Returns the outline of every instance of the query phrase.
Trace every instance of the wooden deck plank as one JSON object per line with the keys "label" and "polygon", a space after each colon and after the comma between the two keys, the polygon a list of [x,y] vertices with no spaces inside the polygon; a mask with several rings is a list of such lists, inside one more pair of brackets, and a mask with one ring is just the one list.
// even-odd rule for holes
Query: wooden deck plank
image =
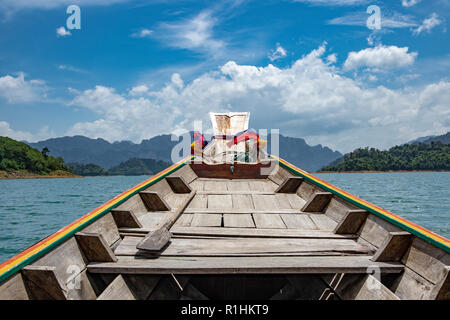
{"label": "wooden deck plank", "polygon": [[326,215],[324,214],[309,214],[309,215],[312,220],[317,226],[319,229],[326,230],[334,230],[337,225],[337,223]]}
{"label": "wooden deck plank", "polygon": [[95,273],[116,274],[168,274],[172,273],[179,274],[321,274],[344,273],[354,273],[363,274],[372,272],[374,265],[378,267],[381,273],[398,273],[402,272],[404,268],[402,264],[398,263],[394,263],[376,262],[370,261],[370,256],[323,256],[319,257],[315,256],[305,256],[301,257],[189,257],[160,257],[157,259],[146,259],[131,257],[120,257],[117,263],[90,263],[87,268],[89,272]]}
{"label": "wooden deck plank", "polygon": [[[250,214],[254,213],[269,214],[298,214],[302,213],[298,210],[294,209],[270,209],[266,210],[262,209],[234,209],[230,210],[226,210],[226,213],[233,214]],[[203,209],[189,208],[190,207],[186,208],[184,212],[187,213],[193,213],[214,214],[219,214],[225,212],[225,210],[223,209]]]}
{"label": "wooden deck plank", "polygon": [[[295,255],[337,255],[360,254],[369,254],[369,249],[353,240],[347,239],[295,239],[291,238],[281,239],[272,239],[268,241],[264,238],[184,238],[172,238],[168,247],[159,254],[162,256],[236,256],[245,255],[250,256],[257,255],[276,256]],[[147,254],[136,249],[137,244],[143,239],[140,237],[125,237],[115,251],[116,256],[125,256],[144,255]]]}
{"label": "wooden deck plank", "polygon": [[[282,229],[267,229],[245,228],[233,228],[211,227],[187,227],[174,225],[170,230],[174,236],[181,235],[179,236],[187,235],[210,236],[237,237],[255,237],[278,238],[315,238],[338,239],[356,239],[358,235],[349,234],[341,235],[335,234],[329,231],[319,230]],[[143,236],[149,232],[149,230],[141,229],[121,228],[120,231],[126,233],[131,233]]]}
{"label": "wooden deck plank", "polygon": [[286,194],[286,196],[290,202],[291,208],[300,210],[305,204],[307,202],[296,194]]}
{"label": "wooden deck plank", "polygon": [[286,196],[289,194],[283,193],[276,193],[275,196],[278,202],[279,206],[279,208],[286,209],[292,209],[292,207],[290,203],[289,198]]}
{"label": "wooden deck plank", "polygon": [[138,218],[140,222],[144,228],[153,230],[158,228],[164,224],[170,217],[170,212],[151,212],[149,213],[144,215]]}
{"label": "wooden deck plank", "polygon": [[193,214],[189,214],[183,213],[178,219],[175,223],[174,226],[186,227],[190,226],[193,218]]}
{"label": "wooden deck plank", "polygon": [[204,189],[204,181],[200,180],[197,178],[189,184],[192,190],[203,191]]}
{"label": "wooden deck plank", "polygon": [[223,215],[224,223],[224,227],[245,228],[254,228],[255,226],[251,215],[249,214],[238,215],[232,214],[225,214]]}
{"label": "wooden deck plank", "polygon": [[255,209],[260,210],[275,210],[279,209],[279,206],[278,201],[275,196],[275,194],[269,194],[265,195],[259,194],[252,194],[253,202]]}
{"label": "wooden deck plank", "polygon": [[227,189],[227,180],[225,179],[221,181],[209,180],[205,180],[204,183],[204,191],[226,191]]}
{"label": "wooden deck plank", "polygon": [[310,215],[304,214],[282,214],[280,215],[287,228],[292,229],[313,230],[317,230],[318,228],[316,225],[309,216]]}
{"label": "wooden deck plank", "polygon": [[257,228],[277,228],[282,229],[286,228],[286,226],[281,218],[279,214],[253,214],[253,216]]}
{"label": "wooden deck plank", "polygon": [[204,194],[198,194],[198,192],[189,204],[185,211],[189,209],[206,209],[207,207],[208,200],[208,196]]}
{"label": "wooden deck plank", "polygon": [[230,197],[232,197],[232,208],[235,209],[254,209],[253,201],[251,195],[245,194],[234,194]]}
{"label": "wooden deck plank", "polygon": [[163,199],[166,201],[170,208],[175,209],[181,206],[184,201],[188,196],[188,194],[184,193],[170,193]]}
{"label": "wooden deck plank", "polygon": [[231,210],[232,208],[232,199],[231,195],[208,195],[208,208],[212,209],[216,209]]}
{"label": "wooden deck plank", "polygon": [[234,180],[231,180],[227,182],[227,190],[230,192],[248,192],[250,191],[250,187],[248,181],[241,181],[243,180],[238,181]]}
{"label": "wooden deck plank", "polygon": [[192,219],[191,226],[198,227],[203,227],[201,226],[208,227],[220,227],[222,222],[222,214],[194,214]]}
{"label": "wooden deck plank", "polygon": [[254,191],[267,192],[272,192],[272,194],[275,190],[275,189],[272,184],[268,181],[264,179],[256,179],[258,180],[249,181],[250,190]]}

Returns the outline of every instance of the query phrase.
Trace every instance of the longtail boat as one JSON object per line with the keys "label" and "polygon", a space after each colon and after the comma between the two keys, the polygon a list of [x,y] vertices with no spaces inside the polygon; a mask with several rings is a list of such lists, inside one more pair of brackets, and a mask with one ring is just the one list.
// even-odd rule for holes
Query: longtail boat
{"label": "longtail boat", "polygon": [[448,239],[338,188],[265,151],[264,140],[248,127],[249,113],[211,113],[214,135],[208,144],[200,133],[193,142],[191,155],[149,179],[123,193],[0,265],[0,299],[74,300],[150,299],[307,299],[332,300],[375,299],[380,300],[419,299],[450,299],[450,243]]}

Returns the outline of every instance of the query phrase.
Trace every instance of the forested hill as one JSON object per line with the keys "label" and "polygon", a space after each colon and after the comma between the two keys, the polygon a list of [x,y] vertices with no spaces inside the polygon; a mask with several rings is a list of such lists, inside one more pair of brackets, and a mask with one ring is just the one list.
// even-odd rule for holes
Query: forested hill
{"label": "forested hill", "polygon": [[71,170],[64,164],[64,160],[61,158],[56,158],[48,155],[48,149],[44,149],[40,151],[31,147],[24,143],[5,137],[0,137],[0,165],[1,177],[10,177],[11,175],[19,177],[24,177],[29,174],[42,175],[42,176],[51,175],[55,175],[59,176],[64,175],[72,175]]}
{"label": "forested hill", "polygon": [[432,142],[430,143],[425,143],[407,144],[393,147],[386,151],[382,151],[372,148],[361,148],[354,151],[335,161],[321,170],[322,171],[389,171],[404,170],[408,171],[419,170],[450,170],[450,145],[439,142]]}
{"label": "forested hill", "polygon": [[[129,141],[116,142],[112,143],[102,139],[91,139],[83,136],[65,137],[55,138],[35,143],[29,143],[29,145],[40,150],[45,147],[49,147],[51,155],[64,158],[67,163],[90,164],[94,164],[106,169],[119,165],[121,163],[133,158],[161,160],[167,162],[171,162],[171,153],[174,146],[180,142],[172,141],[170,135],[160,135],[147,140],[143,140],[139,145]],[[304,139],[298,138],[287,137],[280,135],[279,144],[279,156],[289,162],[305,170],[310,171],[318,170],[332,161],[343,156],[340,152],[331,150],[325,146],[320,145],[312,146],[308,145]],[[272,152],[269,138],[269,144],[268,151]]]}

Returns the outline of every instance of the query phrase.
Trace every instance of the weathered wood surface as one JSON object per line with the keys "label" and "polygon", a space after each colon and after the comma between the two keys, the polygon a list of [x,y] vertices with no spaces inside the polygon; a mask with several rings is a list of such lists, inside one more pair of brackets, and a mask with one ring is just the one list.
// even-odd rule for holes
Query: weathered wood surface
{"label": "weathered wood surface", "polygon": [[378,248],[382,245],[385,239],[389,236],[389,232],[393,232],[404,231],[390,223],[372,214],[369,214],[364,223],[360,231],[360,237],[367,241],[373,245]]}
{"label": "weathered wood surface", "polygon": [[345,274],[340,280],[338,284],[333,288],[340,298],[344,300],[400,300],[398,296],[397,296],[385,286],[376,278],[370,274],[366,275]]}
{"label": "weathered wood surface", "polygon": [[113,262],[117,260],[113,252],[106,242],[101,234],[95,233],[89,233],[79,232],[74,235],[80,247],[88,261],[93,262]]}
{"label": "weathered wood surface", "polygon": [[234,214],[250,214],[254,213],[259,214],[300,214],[301,212],[295,209],[277,209],[275,210],[271,209],[267,210],[255,209],[210,209],[212,208],[203,209],[191,208],[189,207],[183,212],[193,214],[197,213],[200,214],[219,214],[223,213]]}
{"label": "weathered wood surface", "polygon": [[[255,237],[278,238],[314,238],[337,239],[356,239],[357,235],[348,234],[342,235],[335,234],[329,231],[319,230],[291,229],[267,229],[245,228],[235,228],[227,227],[229,228],[215,227],[187,227],[175,224],[171,229],[171,231],[174,236],[181,235],[215,236],[236,237]],[[128,233],[133,232],[136,236],[139,235],[143,236],[150,231],[145,229],[141,231],[137,229],[130,229],[122,228],[120,232]],[[187,214],[183,214],[180,219],[185,215]]]}
{"label": "weathered wood surface", "polygon": [[123,276],[119,274],[108,286],[103,292],[96,300],[136,300],[136,299],[133,293],[126,282]]}
{"label": "weathered wood surface", "polygon": [[301,274],[358,273],[367,273],[373,271],[369,267],[377,266],[382,273],[398,273],[402,272],[404,268],[402,264],[396,263],[375,262],[371,261],[369,256],[326,256],[318,257],[314,256],[290,257],[277,257],[160,257],[157,259],[142,259],[134,257],[120,257],[117,263],[90,263],[88,266],[88,271],[93,273],[154,274],[235,274],[239,273],[244,274],[282,274],[286,273]]}
{"label": "weathered wood surface", "polygon": [[109,246],[110,246],[120,239],[120,237],[117,226],[111,213],[108,213],[103,216],[89,225],[80,231],[87,233],[96,233],[101,234]]}
{"label": "weathered wood surface", "polygon": [[196,227],[220,227],[222,224],[222,214],[207,214],[197,213],[195,214],[194,214],[191,222],[191,226]]}
{"label": "weathered wood surface", "polygon": [[[135,245],[136,249],[148,251],[153,252],[158,252],[164,248],[168,244],[170,240],[172,235],[167,229],[167,228],[163,226],[157,230],[149,232],[142,240],[138,238],[138,242]],[[119,252],[122,245],[123,245],[124,241],[122,241],[120,245],[116,248],[115,252]]]}
{"label": "weathered wood surface", "polygon": [[21,273],[19,272],[14,275],[0,284],[0,300],[29,300],[30,298],[27,293]]}
{"label": "weathered wood surface", "polygon": [[287,227],[286,226],[281,218],[279,214],[253,214],[253,217],[257,228],[263,229],[264,228],[280,229],[284,229]]}
{"label": "weathered wood surface", "polygon": [[181,176],[169,176],[165,178],[172,189],[174,193],[189,193],[192,191],[185,179]]}
{"label": "weathered wood surface", "polygon": [[57,269],[54,267],[42,266],[25,266],[21,271],[27,288],[30,295],[33,300],[67,300],[67,289],[65,285],[58,278],[55,271]]}
{"label": "weathered wood surface", "polygon": [[197,176],[190,166],[191,165],[185,165],[169,175],[169,177],[174,177],[172,176],[178,177],[182,177],[188,184],[197,179]]}
{"label": "weathered wood surface", "polygon": [[208,208],[211,209],[232,210],[232,196],[230,195],[208,195]]}
{"label": "weathered wood surface", "polygon": [[193,218],[193,214],[189,214],[183,213],[176,221],[173,227],[171,228],[178,227],[186,227],[190,226]]}
{"label": "weathered wood surface", "polygon": [[324,230],[334,230],[337,224],[337,223],[326,215],[324,214],[309,214],[309,216],[314,223],[319,229]]}
{"label": "weathered wood surface", "polygon": [[285,179],[285,181],[274,191],[277,193],[296,193],[297,190],[300,185],[303,181],[303,178],[299,177],[289,177]]}
{"label": "weathered wood surface", "polygon": [[169,206],[163,198],[163,197],[158,194],[157,192],[151,191],[140,191],[139,194],[149,210],[150,211],[170,211],[170,207]]}
{"label": "weathered wood surface", "polygon": [[229,228],[229,227],[238,228],[254,228],[255,226],[252,216],[249,214],[238,215],[232,214],[224,214],[223,217],[224,227]]}
{"label": "weathered wood surface", "polygon": [[170,218],[171,212],[167,211],[165,212],[150,212],[140,217],[139,220],[145,230],[146,229],[155,230],[159,228],[165,224]]}
{"label": "weathered wood surface", "polygon": [[[361,254],[368,254],[368,249],[353,240],[345,239],[293,239],[291,238],[279,239],[274,238],[269,241],[264,238],[209,238],[205,239],[201,238],[172,238],[170,245],[160,254],[163,256],[217,256],[250,255],[311,255],[315,254],[330,255]],[[135,246],[143,239],[139,237],[125,237],[115,251],[116,256],[125,255],[131,256],[142,254]]]}
{"label": "weathered wood surface", "polygon": [[373,261],[400,261],[410,245],[412,239],[412,235],[408,232],[403,231],[401,232],[390,232],[389,235],[378,249],[372,258]]}
{"label": "weathered wood surface", "polygon": [[348,210],[339,222],[334,231],[335,233],[342,234],[346,234],[357,233],[367,217],[368,212],[364,210]]}
{"label": "weathered wood surface", "polygon": [[62,285],[66,284],[74,278],[79,273],[86,268],[86,262],[74,237],[72,237],[33,263],[32,266],[55,267],[55,274]]}
{"label": "weathered wood surface", "polygon": [[122,211],[132,211],[137,217],[148,212],[148,209],[139,194],[136,194],[123,203],[118,206],[113,210]]}
{"label": "weathered wood surface", "polygon": [[112,209],[111,213],[118,227],[141,228],[142,228],[142,225],[135,214],[132,210],[122,210]]}
{"label": "weathered wood surface", "polygon": [[171,234],[169,230],[182,213],[192,199],[195,197],[196,191],[194,190],[189,193],[189,194],[178,207],[175,212],[171,213],[162,225],[156,230],[149,232],[147,236],[138,243],[136,247],[141,250],[152,251],[154,252],[163,249],[168,243],[171,238]]}
{"label": "weathered wood surface", "polygon": [[432,283],[435,284],[441,281],[446,276],[447,268],[450,264],[450,255],[441,249],[435,247],[421,239],[415,237],[410,247],[402,260],[405,265]]}
{"label": "weathered wood surface", "polygon": [[329,192],[318,192],[313,194],[303,207],[301,211],[308,212],[322,212],[328,204],[333,196],[333,194]]}
{"label": "weathered wood surface", "polygon": [[292,229],[312,230],[316,230],[319,229],[313,221],[308,214],[282,214],[280,215],[287,228]]}

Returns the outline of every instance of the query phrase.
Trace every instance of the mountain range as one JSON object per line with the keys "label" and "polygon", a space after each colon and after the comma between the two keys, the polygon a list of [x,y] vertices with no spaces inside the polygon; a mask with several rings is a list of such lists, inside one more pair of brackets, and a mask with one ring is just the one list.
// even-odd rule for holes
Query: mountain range
{"label": "mountain range", "polygon": [[[123,141],[111,143],[101,138],[93,139],[83,136],[62,137],[50,139],[33,143],[28,143],[31,147],[41,150],[46,147],[50,150],[49,154],[55,157],[62,157],[66,163],[95,164],[107,169],[133,158],[161,160],[171,162],[171,155],[172,149],[179,141],[171,141],[171,135],[160,135],[149,139],[143,140],[138,144],[128,141]],[[312,146],[308,145],[304,139],[288,137],[279,135],[279,143],[280,157],[293,164],[307,171],[315,171],[343,156],[340,152],[331,150],[330,148],[320,145]],[[270,152],[270,139],[267,147]]]}

